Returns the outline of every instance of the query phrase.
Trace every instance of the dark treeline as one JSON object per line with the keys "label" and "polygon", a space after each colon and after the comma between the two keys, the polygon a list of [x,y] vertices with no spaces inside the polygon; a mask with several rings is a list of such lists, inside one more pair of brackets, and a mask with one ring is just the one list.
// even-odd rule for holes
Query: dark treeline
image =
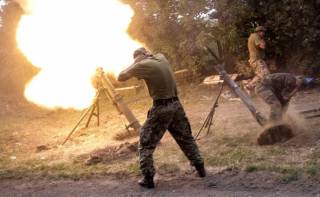
{"label": "dark treeline", "polygon": [[34,75],[38,70],[30,64],[26,58],[17,47],[16,36],[16,32],[18,24],[23,13],[22,8],[16,3],[12,1],[6,1],[6,5],[3,6],[0,12],[1,25],[0,32],[0,93],[1,99],[11,99],[15,98],[19,99],[23,98],[23,94],[25,85]]}
{"label": "dark treeline", "polygon": [[266,34],[268,47],[267,50],[268,59],[273,60],[279,69],[288,69],[298,71],[303,71],[309,74],[319,70],[320,64],[320,52],[318,48],[320,44],[320,0],[284,0],[280,1],[266,0],[172,0],[166,1],[162,0],[121,0],[124,2],[131,5],[135,12],[130,28],[128,30],[132,37],[146,44],[151,50],[160,51],[166,54],[176,68],[190,68],[200,74],[208,73],[208,66],[210,63],[210,58],[203,49],[204,44],[213,46],[214,40],[219,40],[223,43],[225,55],[230,62],[241,60],[246,61],[248,57],[247,44],[247,38],[257,25],[264,25],[268,29]]}

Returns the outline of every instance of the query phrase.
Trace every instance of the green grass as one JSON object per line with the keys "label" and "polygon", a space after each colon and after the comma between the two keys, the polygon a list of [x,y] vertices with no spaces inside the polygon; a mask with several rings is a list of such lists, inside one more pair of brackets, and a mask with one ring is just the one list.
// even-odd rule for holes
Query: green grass
{"label": "green grass", "polygon": [[136,163],[130,163],[128,166],[128,171],[131,173],[135,174],[139,174],[140,171],[138,162],[134,162]]}
{"label": "green grass", "polygon": [[320,166],[318,165],[309,165],[305,167],[305,170],[307,174],[313,177],[318,176],[320,173]]}
{"label": "green grass", "polygon": [[292,172],[284,174],[282,178],[281,179],[283,183],[287,184],[291,182],[296,181],[299,179],[299,173],[296,171],[292,171]]}
{"label": "green grass", "polygon": [[162,163],[158,165],[159,167],[158,166],[158,171],[161,173],[177,173],[181,170],[180,169],[179,165],[172,163]]}
{"label": "green grass", "polygon": [[60,163],[52,165],[48,165],[44,162],[39,163],[32,161],[25,163],[20,165],[14,168],[0,170],[0,180],[7,179],[19,179],[24,178],[37,179],[41,178],[48,179],[74,179],[74,180],[98,177],[109,175],[120,177],[120,176],[124,176],[137,175],[139,172],[139,167],[137,162],[127,162],[119,164],[108,164],[110,165],[103,164],[99,164],[91,166],[87,166],[81,163]]}
{"label": "green grass", "polygon": [[205,155],[205,161],[207,165],[214,166],[236,166],[241,166],[242,164],[252,160],[255,156],[255,152],[247,148],[236,148],[224,147],[224,149],[221,149],[208,152]]}
{"label": "green grass", "polygon": [[312,177],[315,177],[319,175],[320,173],[320,148],[318,147],[316,147],[308,157],[307,163],[306,163],[304,168],[306,173],[307,174]]}
{"label": "green grass", "polygon": [[250,166],[246,166],[245,171],[248,172],[253,172],[258,171],[258,167],[255,165],[248,165]]}
{"label": "green grass", "polygon": [[277,156],[285,155],[286,154],[286,150],[282,148],[278,147],[271,147],[268,151],[268,155]]}
{"label": "green grass", "polygon": [[263,171],[276,172],[280,174],[281,174],[281,182],[287,184],[294,181],[297,181],[302,174],[303,176],[303,168],[294,167],[290,166],[276,165],[276,164],[274,165],[267,166],[261,165],[248,165],[245,169],[245,171],[250,173],[252,172],[259,171]]}
{"label": "green grass", "polygon": [[272,170],[270,171],[277,172],[283,174],[292,174],[298,171],[298,169],[299,169],[301,168],[297,168],[293,166],[287,165],[275,165],[273,166],[268,166],[270,167],[265,169],[270,170]]}

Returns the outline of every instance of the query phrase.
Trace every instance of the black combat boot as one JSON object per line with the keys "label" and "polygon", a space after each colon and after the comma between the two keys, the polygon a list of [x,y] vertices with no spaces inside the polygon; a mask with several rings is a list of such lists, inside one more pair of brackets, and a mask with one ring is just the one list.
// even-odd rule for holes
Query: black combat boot
{"label": "black combat boot", "polygon": [[205,177],[206,176],[206,172],[204,166],[204,164],[196,164],[195,167],[198,173],[199,177]]}
{"label": "black combat boot", "polygon": [[138,184],[143,187],[148,188],[153,188],[155,187],[153,179],[153,176],[144,176],[144,178],[138,181]]}

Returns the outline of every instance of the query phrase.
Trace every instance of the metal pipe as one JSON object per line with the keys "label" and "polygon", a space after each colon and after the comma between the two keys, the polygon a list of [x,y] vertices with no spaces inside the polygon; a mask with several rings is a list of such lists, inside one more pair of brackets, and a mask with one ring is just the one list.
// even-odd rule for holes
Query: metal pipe
{"label": "metal pipe", "polygon": [[214,67],[219,74],[222,75],[225,82],[230,88],[242,101],[249,110],[257,122],[262,126],[263,126],[267,123],[267,119],[257,110],[254,104],[247,94],[241,90],[241,89],[236,82],[233,81],[229,76],[222,65],[215,65]]}
{"label": "metal pipe", "polygon": [[83,114],[75,126],[72,130],[68,135],[64,141],[63,141],[62,145],[64,145],[69,139],[74,132],[86,116],[92,109],[94,106],[95,105],[91,105]]}
{"label": "metal pipe", "polygon": [[120,94],[116,92],[114,87],[110,80],[104,75],[104,72],[102,68],[97,73],[100,78],[102,86],[102,87],[106,89],[108,93],[108,95],[112,100],[112,101],[121,115],[122,113],[126,118],[128,120],[129,124],[128,126],[133,128],[135,131],[139,131],[141,127],[140,123],[139,122],[136,118],[123,100],[123,98]]}

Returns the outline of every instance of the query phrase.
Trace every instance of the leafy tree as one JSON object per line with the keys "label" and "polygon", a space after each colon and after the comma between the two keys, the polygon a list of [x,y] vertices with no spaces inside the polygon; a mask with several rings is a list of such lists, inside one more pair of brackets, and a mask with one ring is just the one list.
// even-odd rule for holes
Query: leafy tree
{"label": "leafy tree", "polygon": [[[320,42],[320,20],[319,9],[320,1],[304,0],[291,0],[275,1],[261,0],[257,1],[251,0],[246,1],[228,1],[229,5],[219,6],[220,13],[237,15],[233,19],[225,21],[226,20],[221,20],[222,24],[228,26],[235,28],[235,36],[240,42],[236,44],[240,48],[233,50],[238,54],[246,55],[241,51],[245,51],[246,41],[242,39],[246,38],[253,30],[256,25],[263,25],[268,28],[267,35],[267,45],[268,43],[267,53],[269,58],[274,58],[280,66],[295,70],[302,67],[305,70],[310,70],[310,68],[320,68],[319,50],[316,49]],[[240,6],[235,3],[244,2]]]}
{"label": "leafy tree", "polygon": [[132,22],[128,30],[129,34],[134,38],[144,43],[154,51],[160,51],[166,54],[176,68],[189,68],[201,74],[207,73],[211,60],[202,47],[206,45],[213,46],[214,41],[218,40],[222,43],[226,59],[231,62],[238,60],[242,60],[246,61],[248,57],[247,44],[247,38],[257,25],[263,25],[267,27],[267,54],[269,58],[276,60],[278,67],[296,70],[302,68],[306,71],[310,70],[315,71],[320,68],[320,55],[317,46],[320,46],[320,17],[319,13],[320,7],[320,0],[285,0],[281,1],[259,0],[201,0],[197,1],[189,0],[123,0],[123,2],[130,4],[135,12]]}
{"label": "leafy tree", "polygon": [[183,1],[171,0],[167,1],[159,0],[154,0],[150,1],[142,0],[135,1],[129,0],[122,0],[126,3],[128,3],[134,8],[135,12],[132,22],[128,30],[129,34],[134,38],[146,44],[152,51],[160,51],[165,54],[176,68],[190,68],[193,70],[198,71],[201,66],[203,66],[203,61],[201,53],[203,53],[202,49],[196,44],[205,34],[201,32],[207,28],[202,16],[211,10],[212,10],[212,6],[208,6],[210,1],[206,0],[190,1]]}

